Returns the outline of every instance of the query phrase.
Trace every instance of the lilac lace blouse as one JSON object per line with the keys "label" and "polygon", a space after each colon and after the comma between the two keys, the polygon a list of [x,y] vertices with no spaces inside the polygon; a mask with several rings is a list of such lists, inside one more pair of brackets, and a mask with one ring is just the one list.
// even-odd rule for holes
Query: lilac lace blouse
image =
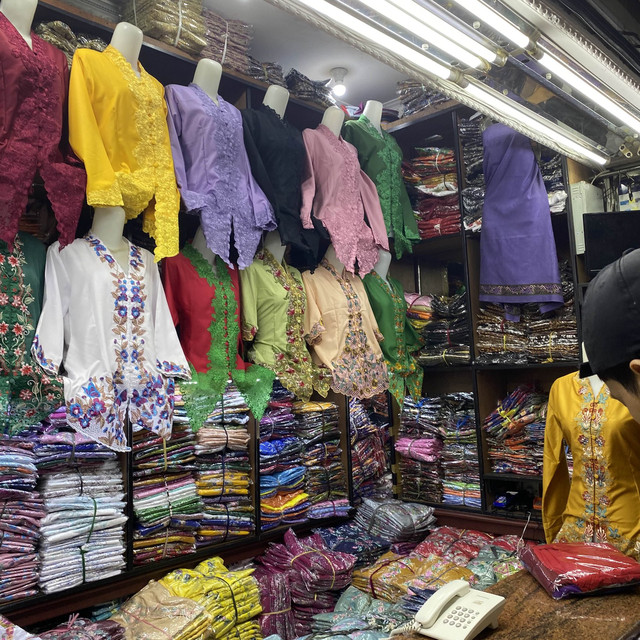
{"label": "lilac lace blouse", "polygon": [[166,99],[168,106],[168,122],[177,183],[187,210],[200,213],[201,223],[208,247],[230,265],[230,241],[232,228],[238,256],[238,266],[243,269],[252,263],[262,232],[275,229],[276,224],[273,210],[265,195],[253,178],[243,140],[242,116],[235,107],[218,96],[218,105],[199,87],[193,83],[188,86],[170,85],[166,87]]}

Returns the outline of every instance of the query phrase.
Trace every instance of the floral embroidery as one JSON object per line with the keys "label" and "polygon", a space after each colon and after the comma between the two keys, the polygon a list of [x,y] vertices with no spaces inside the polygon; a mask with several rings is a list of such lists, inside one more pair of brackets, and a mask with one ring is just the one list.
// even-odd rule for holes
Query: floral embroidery
{"label": "floral embroidery", "polygon": [[389,384],[387,370],[383,357],[375,354],[368,343],[362,320],[362,307],[358,296],[349,280],[341,277],[327,260],[323,259],[321,265],[329,271],[338,282],[347,300],[348,318],[348,331],[343,350],[339,357],[332,361],[333,381],[331,387],[335,392],[348,396],[354,396],[359,398],[370,397],[388,389]]}
{"label": "floral embroidery", "polygon": [[[286,265],[281,265],[267,249],[263,249],[256,255],[256,259],[261,260],[268,270],[287,293],[288,304],[286,334],[288,346],[286,352],[275,352],[275,362],[273,369],[281,384],[303,401],[309,401],[314,389],[324,397],[330,388],[331,377],[314,364],[305,343],[304,319],[306,308],[306,296],[302,283],[293,276]],[[319,327],[316,340],[319,336],[324,327]]]}
{"label": "floral embroidery", "polygon": [[575,421],[579,431],[578,442],[583,448],[579,451],[572,451],[574,459],[574,474],[580,473],[586,489],[582,496],[585,503],[585,517],[566,519],[556,537],[557,542],[583,540],[587,542],[610,543],[626,554],[635,548],[633,543],[609,523],[607,512],[611,502],[611,483],[605,453],[605,440],[602,429],[607,421],[606,408],[610,393],[605,384],[595,399],[588,379],[579,379],[579,393],[582,398],[582,405]]}
{"label": "floral embroidery", "polygon": [[185,368],[179,365],[165,361],[156,360],[156,366],[165,376],[178,377],[188,377],[190,373],[186,371]]}
{"label": "floral embroidery", "polygon": [[325,328],[321,322],[315,322],[309,333],[308,333],[306,337],[308,344],[312,346],[319,343],[322,338],[322,334],[325,330]]}
{"label": "floral embroidery", "polygon": [[239,329],[236,299],[228,267],[220,257],[216,256],[216,272],[197,250],[190,245],[186,245],[182,252],[189,260],[199,276],[216,289],[211,301],[212,313],[209,329],[211,340],[208,356],[209,368],[205,373],[192,370],[192,382],[181,385],[181,390],[184,394],[185,406],[193,430],[197,431],[202,425],[224,393],[230,379],[234,382],[245,399],[255,418],[260,421],[268,403],[272,389],[274,376],[273,372],[259,365],[252,365],[245,371],[236,368],[236,359]]}

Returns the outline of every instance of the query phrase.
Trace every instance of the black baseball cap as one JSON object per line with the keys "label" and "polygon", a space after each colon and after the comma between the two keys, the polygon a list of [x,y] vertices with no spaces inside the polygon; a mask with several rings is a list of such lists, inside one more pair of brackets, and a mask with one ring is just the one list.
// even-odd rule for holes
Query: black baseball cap
{"label": "black baseball cap", "polygon": [[625,253],[621,258],[602,269],[588,286],[582,308],[582,338],[589,362],[582,365],[580,372],[581,377],[597,374],[612,367],[629,361],[640,356],[640,248]]}

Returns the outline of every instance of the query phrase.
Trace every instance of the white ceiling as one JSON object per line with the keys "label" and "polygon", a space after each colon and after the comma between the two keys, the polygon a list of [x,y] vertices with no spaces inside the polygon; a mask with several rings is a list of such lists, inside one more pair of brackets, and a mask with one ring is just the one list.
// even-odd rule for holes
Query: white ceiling
{"label": "white ceiling", "polygon": [[261,61],[277,62],[282,66],[285,74],[293,67],[313,80],[324,80],[330,78],[330,70],[334,67],[345,67],[348,71],[345,81],[347,92],[342,99],[347,104],[356,105],[369,99],[385,102],[395,98],[396,84],[404,75],[341,41],[336,39],[306,22],[269,4],[264,0],[205,0],[203,4],[226,19],[237,19],[254,26],[254,39],[251,54]]}

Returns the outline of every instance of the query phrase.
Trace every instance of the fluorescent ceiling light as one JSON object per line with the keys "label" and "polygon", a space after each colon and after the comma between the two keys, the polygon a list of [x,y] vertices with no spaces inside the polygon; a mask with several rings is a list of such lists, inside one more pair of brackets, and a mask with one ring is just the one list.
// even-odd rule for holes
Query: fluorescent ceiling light
{"label": "fluorescent ceiling light", "polygon": [[464,89],[473,97],[481,102],[532,130],[545,136],[557,144],[594,163],[601,165],[607,164],[607,158],[592,151],[582,144],[578,143],[551,126],[551,123],[547,124],[536,118],[521,111],[513,105],[513,101],[488,90],[482,86],[471,83]]}
{"label": "fluorescent ceiling light", "polygon": [[452,0],[460,6],[474,15],[488,26],[500,33],[506,38],[521,48],[526,49],[530,46],[530,39],[517,28],[498,13],[490,8],[482,2],[478,0]]}
{"label": "fluorescent ceiling light", "polygon": [[578,74],[548,53],[544,52],[538,61],[553,74],[565,82],[577,91],[593,101],[596,104],[623,123],[640,134],[640,120],[634,116],[608,97],[605,93],[586,81]]}
{"label": "fluorescent ceiling light", "polygon": [[402,43],[365,22],[329,3],[324,0],[296,0],[301,4],[352,31],[356,37],[364,38],[374,45],[378,45],[399,56],[430,74],[439,78],[446,80],[450,79],[452,75],[451,69],[444,65],[439,63],[409,46]]}
{"label": "fluorescent ceiling light", "polygon": [[430,44],[450,55],[469,67],[476,68],[483,66],[483,59],[494,63],[497,58],[496,52],[486,47],[450,24],[421,7],[414,4],[409,8],[406,0],[358,0],[360,2],[401,27],[411,32]]}

